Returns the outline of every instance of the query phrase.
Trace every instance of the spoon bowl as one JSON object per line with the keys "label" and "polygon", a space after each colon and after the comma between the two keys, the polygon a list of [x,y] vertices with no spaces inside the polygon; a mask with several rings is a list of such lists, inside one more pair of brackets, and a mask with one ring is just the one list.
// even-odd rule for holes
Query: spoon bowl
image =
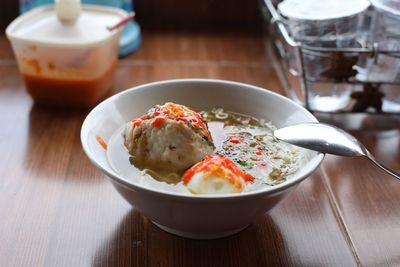
{"label": "spoon bowl", "polygon": [[327,124],[317,123],[302,123],[288,126],[275,130],[274,133],[275,137],[284,142],[319,152],[341,156],[346,156],[351,157],[362,156],[366,157],[383,170],[389,174],[400,180],[400,174],[383,165],[367,150],[365,146],[361,143],[353,136],[341,129]]}

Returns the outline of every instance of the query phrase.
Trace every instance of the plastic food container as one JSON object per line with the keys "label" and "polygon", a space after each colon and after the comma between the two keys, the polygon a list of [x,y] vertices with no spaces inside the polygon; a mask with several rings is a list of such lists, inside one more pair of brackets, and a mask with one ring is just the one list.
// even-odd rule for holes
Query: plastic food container
{"label": "plastic food container", "polygon": [[107,26],[112,26],[128,15],[123,9],[113,8],[91,5],[82,5],[79,17],[72,23],[66,23],[59,19],[55,10],[55,6],[51,5],[35,9],[15,19],[6,29],[7,36],[11,42],[20,72],[23,78],[28,92],[36,102],[60,106],[79,107],[89,107],[98,103],[113,84],[117,62],[119,37],[121,29],[111,31],[107,30]]}

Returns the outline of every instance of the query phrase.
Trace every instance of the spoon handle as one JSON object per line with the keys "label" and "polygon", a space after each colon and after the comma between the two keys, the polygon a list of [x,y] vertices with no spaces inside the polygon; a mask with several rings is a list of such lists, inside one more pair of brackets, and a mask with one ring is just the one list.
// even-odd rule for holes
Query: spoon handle
{"label": "spoon handle", "polygon": [[400,174],[397,172],[385,166],[376,160],[374,156],[367,151],[366,156],[370,161],[371,161],[377,166],[383,170],[387,173],[400,180]]}

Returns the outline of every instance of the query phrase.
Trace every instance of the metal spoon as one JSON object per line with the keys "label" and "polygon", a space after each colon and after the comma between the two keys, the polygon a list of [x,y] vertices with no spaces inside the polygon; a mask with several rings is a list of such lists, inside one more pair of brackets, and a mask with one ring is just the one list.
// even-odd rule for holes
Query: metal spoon
{"label": "metal spoon", "polygon": [[364,145],[359,142],[356,138],[343,130],[339,128],[325,124],[317,123],[302,123],[300,124],[292,125],[281,128],[274,131],[275,137],[285,142],[308,149],[334,155],[354,157],[355,156],[365,156],[383,170],[389,174],[400,180],[400,174],[394,171],[378,162],[372,154],[368,151]]}

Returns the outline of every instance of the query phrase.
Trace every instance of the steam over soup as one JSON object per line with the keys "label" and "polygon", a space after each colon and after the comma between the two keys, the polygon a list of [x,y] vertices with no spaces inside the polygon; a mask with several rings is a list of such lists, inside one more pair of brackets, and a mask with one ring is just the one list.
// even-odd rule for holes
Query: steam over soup
{"label": "steam over soup", "polygon": [[184,106],[172,103],[167,103],[152,108],[144,115],[138,119],[134,119],[126,125],[117,130],[109,142],[107,152],[108,159],[114,170],[124,177],[144,185],[157,189],[161,189],[188,194],[217,194],[236,193],[274,186],[287,180],[299,167],[304,158],[298,148],[278,141],[272,134],[275,128],[272,124],[244,115],[226,111],[220,108],[208,109],[196,112]]}

